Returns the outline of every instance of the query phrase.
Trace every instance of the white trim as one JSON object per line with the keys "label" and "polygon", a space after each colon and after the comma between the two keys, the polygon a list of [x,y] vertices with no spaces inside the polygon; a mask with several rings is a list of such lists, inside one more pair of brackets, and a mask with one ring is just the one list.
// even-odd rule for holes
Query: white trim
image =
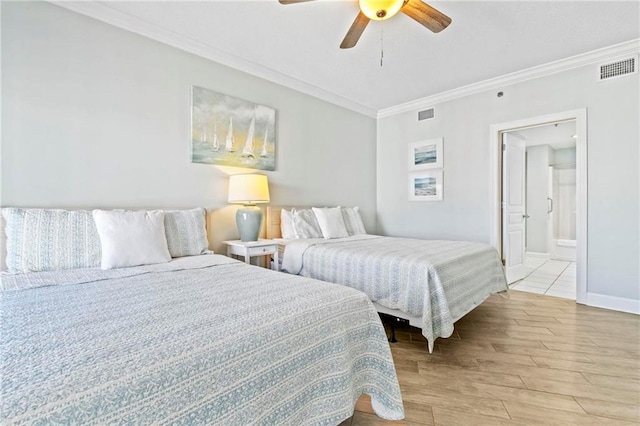
{"label": "white trim", "polygon": [[571,257],[559,256],[554,256],[549,258],[551,259],[549,260],[554,260],[570,262],[575,262],[575,258]]}
{"label": "white trim", "polygon": [[373,109],[316,86],[282,73],[252,62],[230,53],[225,52],[157,25],[112,8],[101,2],[85,1],[75,2],[51,1],[56,5],[160,42],[246,73],[286,87],[373,118],[377,118],[377,111]]}
{"label": "white trim", "polygon": [[593,293],[587,293],[587,305],[602,308],[635,314],[640,314],[640,300],[618,297]]}
{"label": "white trim", "polygon": [[500,253],[501,196],[500,184],[501,168],[501,134],[506,131],[543,124],[571,120],[576,120],[576,178],[577,182],[576,191],[577,200],[576,211],[576,236],[577,288],[576,301],[583,304],[587,303],[587,203],[587,110],[584,108],[575,110],[491,125],[489,138],[490,144],[490,206],[490,242]]}
{"label": "white trim", "polygon": [[574,56],[534,67],[475,83],[405,103],[379,110],[377,117],[382,118],[405,112],[424,109],[427,105],[431,107],[444,102],[490,90],[499,89],[505,86],[515,84],[569,70],[590,64],[599,63],[625,56],[637,54],[640,50],[640,38]]}
{"label": "white trim", "polygon": [[59,6],[149,38],[275,83],[373,118],[382,118],[408,111],[428,109],[439,103],[549,75],[589,64],[640,53],[640,39],[636,39],[556,61],[464,86],[423,98],[379,110],[374,109],[293,77],[249,61],[231,53],[225,52],[157,25],[109,7],[105,2],[82,1],[78,2],[69,2],[57,0],[51,0],[52,3]]}

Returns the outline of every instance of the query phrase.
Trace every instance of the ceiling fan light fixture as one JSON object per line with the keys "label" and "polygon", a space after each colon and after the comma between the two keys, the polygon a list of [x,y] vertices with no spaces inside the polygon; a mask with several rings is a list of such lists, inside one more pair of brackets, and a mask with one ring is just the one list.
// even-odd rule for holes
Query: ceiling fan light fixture
{"label": "ceiling fan light fixture", "polygon": [[404,4],[405,0],[359,0],[359,6],[363,14],[371,20],[384,20],[396,15]]}

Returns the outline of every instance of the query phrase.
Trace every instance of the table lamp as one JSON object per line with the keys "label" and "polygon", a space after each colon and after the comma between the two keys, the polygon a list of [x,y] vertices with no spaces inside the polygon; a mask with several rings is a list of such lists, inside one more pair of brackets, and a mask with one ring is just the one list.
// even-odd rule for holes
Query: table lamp
{"label": "table lamp", "polygon": [[236,217],[236,222],[241,241],[246,242],[253,241],[257,241],[260,233],[263,217],[262,210],[255,204],[260,203],[268,203],[270,200],[267,176],[255,174],[240,174],[230,176],[229,183],[229,187],[228,202],[243,204],[243,206],[237,210]]}

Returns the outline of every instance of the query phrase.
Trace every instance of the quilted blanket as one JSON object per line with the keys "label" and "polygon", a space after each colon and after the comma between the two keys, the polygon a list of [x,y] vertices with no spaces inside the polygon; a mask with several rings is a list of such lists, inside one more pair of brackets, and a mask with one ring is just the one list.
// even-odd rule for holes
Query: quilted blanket
{"label": "quilted blanket", "polygon": [[363,393],[371,395],[373,408],[380,417],[400,420],[404,415],[398,383],[385,333],[371,302],[359,291],[254,267],[222,256],[213,255],[179,259],[168,264],[107,271],[92,269],[1,276],[3,289],[0,295],[0,416],[3,424],[113,424],[334,425],[352,415],[355,400]]}
{"label": "quilted blanket", "polygon": [[[333,240],[315,241],[295,240],[286,245],[283,267],[301,265],[300,275],[345,285],[365,292],[371,300],[391,309],[396,309],[422,319],[422,333],[428,341],[429,351],[433,351],[434,340],[439,337],[448,337],[452,335],[455,322],[482,302],[491,294],[508,290],[503,268],[496,250],[491,246],[472,242],[427,240],[374,236],[359,238],[350,237]],[[302,257],[297,261],[287,256]]]}

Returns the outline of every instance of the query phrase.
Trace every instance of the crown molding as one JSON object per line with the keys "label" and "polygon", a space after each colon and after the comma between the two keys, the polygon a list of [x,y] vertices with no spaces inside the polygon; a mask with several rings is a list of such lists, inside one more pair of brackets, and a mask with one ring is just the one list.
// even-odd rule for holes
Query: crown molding
{"label": "crown molding", "polygon": [[591,64],[597,63],[630,55],[637,55],[640,51],[640,39],[635,39],[630,41],[603,48],[523,70],[464,86],[437,94],[387,108],[378,111],[378,119],[410,111],[414,111],[432,107],[436,104],[494,89],[503,88],[507,86],[569,70]]}
{"label": "crown molding", "polygon": [[72,2],[51,0],[51,3],[69,10],[143,36],[249,74],[314,97],[372,118],[377,118],[378,111],[355,102],[341,96],[285,74],[260,65],[195,40],[128,14],[114,9],[101,2],[86,1]]}
{"label": "crown molding", "polygon": [[373,109],[316,86],[218,49],[110,7],[103,2],[83,1],[74,2],[51,0],[53,4],[157,41],[235,69],[314,97],[372,118],[383,118],[402,113],[431,107],[436,104],[546,76],[583,66],[629,55],[637,55],[640,51],[640,38],[512,73],[464,86],[412,101],[379,110]]}

